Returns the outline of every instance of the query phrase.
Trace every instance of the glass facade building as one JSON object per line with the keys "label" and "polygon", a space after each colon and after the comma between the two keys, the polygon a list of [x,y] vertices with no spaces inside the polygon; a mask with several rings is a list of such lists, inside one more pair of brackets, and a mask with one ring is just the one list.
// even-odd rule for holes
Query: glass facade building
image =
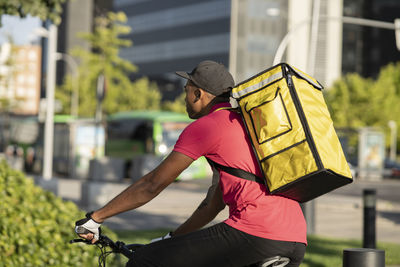
{"label": "glass facade building", "polygon": [[181,81],[174,75],[174,71],[179,70],[189,71],[199,62],[206,59],[218,61],[228,67],[229,61],[230,23],[230,0],[213,0],[209,1],[179,0],[158,1],[146,0],[114,0],[114,11],[122,11],[128,16],[128,24],[132,30],[131,34],[125,37],[133,41],[133,46],[122,50],[120,54],[123,58],[132,62],[139,67],[138,75],[144,75],[157,82],[163,93],[164,97],[173,98],[182,92]]}
{"label": "glass facade building", "polygon": [[208,59],[223,63],[234,74],[236,83],[270,66],[277,47],[287,28],[286,17],[281,15],[287,13],[287,0],[209,0],[205,1],[181,0],[156,1],[151,0],[114,0],[114,10],[126,12],[128,19],[128,24],[132,30],[131,34],[125,37],[133,41],[133,46],[122,50],[120,54],[123,58],[131,61],[139,67],[138,75],[144,75],[157,82],[163,92],[164,98],[172,98],[181,93],[182,80],[174,75],[175,70],[189,71],[200,61]]}
{"label": "glass facade building", "polygon": [[[177,70],[190,71],[198,62],[208,59],[220,62],[229,68],[237,83],[271,66],[281,41],[291,29],[295,29],[287,45],[282,61],[289,63],[308,73],[328,87],[343,74],[350,72],[357,72],[367,77],[375,77],[382,66],[400,59],[400,53],[396,50],[393,31],[347,24],[342,25],[338,19],[342,16],[352,16],[391,22],[400,12],[400,2],[395,0],[345,0],[341,1],[285,0],[167,0],[163,1],[147,0],[114,0],[113,6],[115,11],[122,11],[128,15],[128,24],[132,30],[131,34],[125,37],[133,41],[133,46],[122,50],[120,55],[140,67],[137,76],[144,75],[157,82],[164,95],[164,99],[173,99],[182,92],[182,82],[173,72]],[[317,39],[312,41],[312,19],[314,7],[317,2],[320,19],[317,28]]]}
{"label": "glass facade building", "polygon": [[[356,72],[365,77],[371,77],[376,78],[381,68],[391,62],[395,62],[400,61],[400,51],[396,50],[395,35],[393,30],[384,29],[343,24],[343,36],[342,73]],[[343,0],[343,10],[344,16],[348,16],[357,17],[393,23],[395,18],[400,18],[400,1],[396,0]]]}

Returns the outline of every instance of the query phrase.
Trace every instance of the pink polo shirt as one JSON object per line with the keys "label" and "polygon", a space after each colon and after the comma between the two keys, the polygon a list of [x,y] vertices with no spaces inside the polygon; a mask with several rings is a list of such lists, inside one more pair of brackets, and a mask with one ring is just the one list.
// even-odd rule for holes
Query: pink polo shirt
{"label": "pink polo shirt", "polygon": [[[223,200],[229,208],[229,218],[223,222],[237,229],[252,235],[274,240],[301,242],[306,244],[306,223],[302,211],[298,202],[283,197],[270,195],[264,185],[233,176],[223,171],[219,171],[220,175],[219,185],[223,194]],[[183,130],[173,150],[182,153],[195,160],[202,155],[222,165],[241,169],[262,176],[252,149],[250,141],[247,135],[240,115],[233,111],[219,108],[230,107],[229,103],[222,103],[214,106],[209,114],[193,122]]]}

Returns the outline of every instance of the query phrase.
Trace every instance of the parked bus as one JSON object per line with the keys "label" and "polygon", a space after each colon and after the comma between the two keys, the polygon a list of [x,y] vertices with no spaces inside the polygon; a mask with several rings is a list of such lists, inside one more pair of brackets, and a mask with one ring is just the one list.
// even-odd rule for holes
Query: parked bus
{"label": "parked bus", "polygon": [[[53,171],[54,175],[59,176],[79,178],[87,178],[89,169],[90,160],[95,158],[104,156],[104,142],[105,131],[103,126],[96,124],[93,119],[79,119],[74,116],[66,115],[54,115],[54,122],[53,155]],[[8,141],[8,147],[16,151],[21,151],[20,159],[23,163],[19,169],[23,170],[29,173],[40,175],[42,173],[44,141],[44,123],[39,121],[36,116],[21,118],[12,118],[10,125],[10,137]]]}
{"label": "parked bus", "polygon": [[[157,166],[168,153],[170,153],[181,132],[192,121],[185,115],[178,113],[159,111],[133,111],[117,113],[109,116],[104,124],[98,124],[92,119],[77,118],[69,115],[54,115],[54,124],[53,174],[59,176],[117,182],[127,178],[135,179],[139,178]],[[44,124],[38,121],[37,117],[12,119],[9,142],[16,151],[24,151],[20,159],[22,165],[20,169],[24,169],[27,172],[40,175],[42,171],[44,141]],[[193,179],[209,177],[212,173],[205,158],[200,158],[178,177],[181,179]]]}
{"label": "parked bus", "polygon": [[[131,111],[117,113],[112,115],[107,118],[106,131],[105,156],[113,158],[121,158],[125,160],[125,175],[135,179],[139,178],[157,166],[162,160],[166,156],[171,152],[180,134],[183,130],[192,120],[183,114],[163,111]],[[202,157],[196,161],[185,171],[180,175],[179,179],[189,179],[204,178],[211,175],[211,170],[205,158]]]}

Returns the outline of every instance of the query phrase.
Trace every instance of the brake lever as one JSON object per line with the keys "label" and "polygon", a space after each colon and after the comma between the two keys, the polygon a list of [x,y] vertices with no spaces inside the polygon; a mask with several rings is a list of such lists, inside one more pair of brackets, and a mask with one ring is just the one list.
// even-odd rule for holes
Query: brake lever
{"label": "brake lever", "polygon": [[82,242],[80,243],[92,244],[90,240],[82,239],[72,239],[74,240],[70,240],[69,243],[71,244],[75,243],[79,243]]}

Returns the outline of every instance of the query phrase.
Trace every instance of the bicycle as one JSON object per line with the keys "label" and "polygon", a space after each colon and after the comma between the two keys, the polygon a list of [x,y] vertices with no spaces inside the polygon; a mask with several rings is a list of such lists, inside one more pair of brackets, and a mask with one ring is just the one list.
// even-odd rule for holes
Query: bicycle
{"label": "bicycle", "polygon": [[[99,247],[101,253],[99,257],[99,267],[106,267],[106,257],[112,253],[118,253],[123,255],[129,259],[133,257],[136,250],[145,244],[126,244],[120,240],[115,242],[109,238],[105,235],[100,235],[99,240],[93,244],[89,241],[85,239],[74,239],[69,242],[72,243],[76,243],[80,242],[91,245],[95,245]],[[287,265],[290,261],[290,259],[285,257],[278,256],[274,256],[266,259],[261,262],[243,267],[283,267]],[[108,247],[112,249],[107,251],[107,250]]]}

